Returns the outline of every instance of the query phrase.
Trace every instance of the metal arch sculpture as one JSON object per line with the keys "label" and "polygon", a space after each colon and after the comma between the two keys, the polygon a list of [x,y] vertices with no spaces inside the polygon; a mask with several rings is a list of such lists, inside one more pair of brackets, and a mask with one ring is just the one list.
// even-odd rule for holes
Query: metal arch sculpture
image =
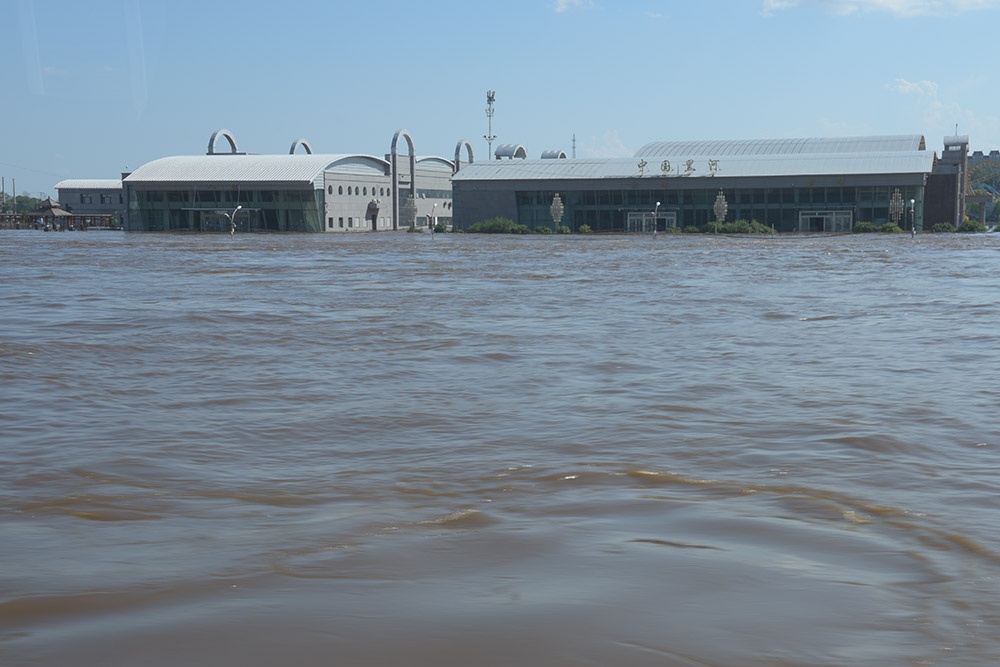
{"label": "metal arch sculpture", "polygon": [[455,150],[454,159],[453,173],[456,173],[461,167],[461,151],[464,146],[467,151],[468,163],[470,164],[474,163],[474,159],[473,148],[470,142],[466,139],[462,139],[458,143]]}
{"label": "metal arch sculpture", "polygon": [[416,177],[415,172],[416,158],[413,140],[405,129],[400,129],[394,134],[391,145],[392,214],[393,218],[393,230],[398,230],[398,226],[400,207],[399,203],[398,144],[400,136],[405,138],[409,148],[410,168],[410,194],[415,203],[416,195]]}
{"label": "metal arch sculpture", "polygon": [[297,147],[301,146],[305,149],[306,153],[311,155],[313,152],[307,140],[303,138],[301,138],[294,141],[291,145],[290,149],[289,154],[295,154]]}
{"label": "metal arch sculpture", "polygon": [[212,155],[217,154],[215,149],[217,141],[220,136],[225,138],[228,142],[231,148],[231,154],[237,154],[238,150],[236,142],[232,134],[227,129],[219,129],[212,134],[208,146],[207,154]]}

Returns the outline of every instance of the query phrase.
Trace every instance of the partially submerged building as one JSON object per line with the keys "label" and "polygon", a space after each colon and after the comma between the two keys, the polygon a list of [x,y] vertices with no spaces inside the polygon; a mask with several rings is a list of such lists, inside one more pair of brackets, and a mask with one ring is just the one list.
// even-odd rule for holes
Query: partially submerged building
{"label": "partially submerged building", "polygon": [[[400,129],[393,138],[390,153],[383,158],[360,154],[314,154],[307,140],[294,141],[287,155],[262,155],[239,152],[234,136],[225,129],[212,134],[206,155],[165,157],[145,164],[123,178],[124,196],[127,202],[125,229],[130,231],[191,232],[238,230],[268,232],[339,232],[391,230],[451,221],[452,209],[450,181],[457,164],[439,157],[417,157],[409,133]],[[405,139],[409,153],[400,160],[398,142]],[[231,150],[220,153],[217,144],[224,139]]]}
{"label": "partially submerged building", "polygon": [[781,232],[849,232],[860,222],[891,223],[920,230],[941,222],[960,224],[964,215],[968,136],[946,137],[942,154],[929,150],[922,135],[803,139],[651,142],[630,158],[568,158],[563,151],[551,150],[532,160],[520,144],[502,144],[490,161],[475,163],[470,142],[458,141],[453,160],[433,156],[417,157],[411,136],[403,129],[393,135],[390,151],[382,157],[363,154],[314,154],[307,140],[294,141],[287,155],[241,153],[232,134],[220,129],[211,136],[205,155],[166,157],[149,162],[117,181],[65,181],[59,184],[60,198],[75,207],[113,207],[128,231],[236,231],[341,233],[422,228],[439,221],[460,230],[483,220],[502,216],[531,227],[567,227],[576,232],[585,225],[595,232],[627,232],[703,226],[716,220],[721,210],[724,220],[754,220]]}
{"label": "partially submerged building", "polygon": [[98,227],[116,228],[121,226],[124,218],[125,204],[121,178],[117,179],[67,179],[56,184],[57,198],[60,205],[74,217],[74,223],[81,228]]}
{"label": "partially submerged building", "polygon": [[530,227],[563,225],[575,232],[585,225],[594,231],[623,232],[706,225],[715,220],[720,201],[727,220],[754,220],[782,232],[848,232],[858,222],[896,222],[902,227],[920,229],[941,222],[959,223],[964,210],[964,179],[968,137],[946,137],[943,157],[929,150],[922,135],[840,138],[721,141],[649,142],[631,158],[553,159],[501,159],[465,166],[451,178],[455,207],[454,226],[460,230],[492,217],[505,217]]}

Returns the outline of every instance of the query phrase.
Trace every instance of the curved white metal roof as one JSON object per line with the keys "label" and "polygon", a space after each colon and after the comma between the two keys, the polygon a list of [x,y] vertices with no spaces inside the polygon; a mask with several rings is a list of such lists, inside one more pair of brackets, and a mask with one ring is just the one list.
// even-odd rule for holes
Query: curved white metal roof
{"label": "curved white metal roof", "polygon": [[449,171],[453,170],[454,166],[453,162],[438,156],[418,156],[415,161],[417,165],[428,169],[432,169],[436,168],[440,171]]}
{"label": "curved white metal roof", "polygon": [[872,153],[927,150],[923,135],[884,136],[832,138],[804,138],[749,140],[676,141],[648,143],[636,152],[635,157],[677,158],[695,156],[713,156],[717,158],[724,156],[757,155],[792,155],[813,154]]}
{"label": "curved white metal roof", "polygon": [[506,158],[521,158],[523,159],[527,157],[526,149],[522,145],[510,143],[499,145],[495,151],[495,156],[497,159]]}
{"label": "curved white metal roof", "polygon": [[[748,155],[721,157],[685,154],[683,159],[673,158],[669,175],[662,173],[660,158],[648,162],[642,170],[639,166],[640,158],[568,159],[563,160],[541,159],[479,162],[466,165],[451,178],[455,181],[500,180],[558,180],[620,178],[668,178],[809,176],[931,173],[935,155],[927,150],[889,153],[848,153],[825,155]],[[694,171],[688,173],[685,166],[688,159],[692,159]],[[714,173],[709,164],[708,159],[717,160]]]}
{"label": "curved white metal roof", "polygon": [[275,155],[215,154],[194,156],[177,156],[161,158],[142,165],[124,180],[129,183],[172,182],[291,182],[312,183],[324,172],[342,164],[350,170],[355,172],[359,163],[368,163],[373,171],[388,169],[388,164],[383,159],[370,156],[347,154],[297,154]]}
{"label": "curved white metal roof", "polygon": [[67,179],[59,182],[55,186],[55,190],[68,189],[95,190],[119,190],[123,187],[121,179]]}
{"label": "curved white metal roof", "polygon": [[474,180],[514,180],[557,179],[751,177],[853,175],[898,174],[926,174],[931,172],[935,157],[933,152],[927,151],[923,135],[901,135],[838,138],[723,141],[694,141],[654,142],[646,145],[632,158],[501,161],[471,164],[464,167],[452,178],[457,181]]}

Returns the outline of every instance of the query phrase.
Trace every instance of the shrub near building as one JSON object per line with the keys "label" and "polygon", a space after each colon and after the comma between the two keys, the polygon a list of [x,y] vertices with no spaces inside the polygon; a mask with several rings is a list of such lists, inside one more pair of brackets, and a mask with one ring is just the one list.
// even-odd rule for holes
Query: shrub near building
{"label": "shrub near building", "polygon": [[467,229],[467,233],[507,234],[526,234],[530,232],[526,225],[515,223],[512,219],[501,217],[498,217],[475,223]]}
{"label": "shrub near building", "polygon": [[773,234],[773,229],[760,223],[756,220],[749,220],[741,219],[731,222],[727,222],[719,224],[715,223],[708,223],[702,226],[702,231],[706,233],[713,233],[717,230],[719,234]]}
{"label": "shrub near building", "polygon": [[957,231],[961,233],[985,233],[987,230],[985,226],[980,222],[966,218],[964,222],[958,227]]}

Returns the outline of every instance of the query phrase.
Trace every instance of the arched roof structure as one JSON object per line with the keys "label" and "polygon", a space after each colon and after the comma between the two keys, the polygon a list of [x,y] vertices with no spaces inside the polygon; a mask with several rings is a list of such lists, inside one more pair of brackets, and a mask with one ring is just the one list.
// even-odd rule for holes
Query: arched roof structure
{"label": "arched roof structure", "polygon": [[388,169],[388,161],[371,156],[352,154],[313,154],[257,155],[239,154],[223,159],[211,156],[176,156],[157,159],[141,166],[123,180],[128,184],[151,183],[216,183],[220,182],[314,184],[322,180],[324,172],[332,170],[355,171],[375,171],[383,173]]}
{"label": "arched roof structure", "polygon": [[454,163],[444,158],[436,156],[426,156],[417,159],[417,164],[428,167],[441,167],[450,171],[454,171]]}
{"label": "arched roof structure", "polygon": [[523,146],[519,144],[503,144],[498,146],[495,152],[496,159],[501,159],[505,158],[510,159],[518,158],[523,159],[527,159],[527,153]]}

